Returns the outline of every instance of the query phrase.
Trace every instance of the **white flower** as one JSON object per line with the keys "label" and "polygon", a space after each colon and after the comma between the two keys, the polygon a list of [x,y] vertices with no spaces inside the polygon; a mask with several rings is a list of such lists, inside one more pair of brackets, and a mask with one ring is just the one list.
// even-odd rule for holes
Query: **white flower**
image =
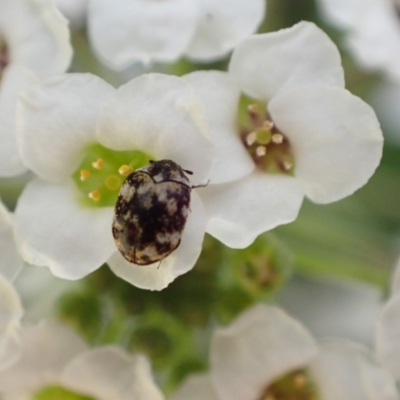
{"label": "white flower", "polygon": [[106,64],[115,69],[121,69],[136,61],[147,63],[152,61],[171,62],[176,60],[182,56],[186,56],[195,61],[210,61],[223,57],[238,44],[241,40],[255,31],[264,17],[265,9],[265,0],[176,0],[158,1],[136,0],[94,0],[89,3],[88,21],[90,38],[95,51]]}
{"label": "white flower", "polygon": [[382,309],[377,322],[377,332],[376,341],[377,355],[380,361],[391,374],[400,382],[400,262],[399,260],[395,271],[392,283],[391,295],[389,299]]}
{"label": "white flower", "polygon": [[400,3],[396,0],[319,0],[322,13],[335,25],[345,30],[346,45],[354,55],[359,63],[365,68],[371,70],[381,70],[398,80],[400,79],[400,19],[399,15]]}
{"label": "white flower", "polygon": [[148,361],[142,356],[132,356],[116,346],[106,346],[90,349],[73,331],[62,325],[51,322],[46,322],[35,326],[23,328],[21,341],[22,351],[20,359],[8,368],[0,371],[0,392],[3,400],[27,400],[39,395],[47,394],[49,398],[64,398],[63,395],[90,396],[97,400],[151,399],[162,400],[162,395],[153,382]]}
{"label": "white flower", "polygon": [[69,21],[72,29],[79,29],[85,26],[88,4],[88,0],[56,0],[56,4],[58,8]]}
{"label": "white flower", "polygon": [[0,6],[0,143],[0,176],[11,176],[24,172],[25,168],[19,157],[15,135],[15,117],[17,100],[19,92],[42,78],[65,71],[71,61],[72,49],[69,43],[69,33],[66,21],[55,7],[52,0],[2,0]]}
{"label": "white flower", "polygon": [[[201,192],[209,219],[206,231],[230,247],[246,247],[261,233],[281,224],[291,222],[296,218],[304,196],[317,203],[329,203],[346,197],[365,184],[378,166],[382,153],[383,137],[378,121],[371,107],[344,89],[344,79],[339,52],[327,35],[312,23],[302,22],[291,28],[272,33],[251,36],[234,49],[228,73],[214,71],[206,72],[195,72],[186,76],[186,80],[196,89],[205,106],[211,135],[216,145],[216,154],[211,170],[210,185]],[[252,99],[247,111],[247,124],[238,127],[238,106],[241,92]]]}
{"label": "white flower", "polygon": [[135,169],[147,164],[149,160],[170,159],[192,172],[192,184],[198,184],[206,181],[213,154],[213,144],[204,136],[202,109],[190,87],[183,79],[159,74],[143,75],[116,90],[97,77],[87,74],[71,74],[50,79],[34,87],[22,96],[20,111],[19,141],[23,162],[40,177],[28,184],[19,199],[15,213],[16,223],[15,227],[16,235],[24,259],[31,264],[49,267],[54,275],[66,279],[80,279],[107,262],[117,275],[139,287],[159,290],[193,267],[200,253],[205,229],[205,216],[203,206],[195,188],[191,191],[190,213],[178,248],[160,262],[141,267],[127,262],[117,250],[111,234],[113,211],[123,178],[117,173],[122,165],[129,164]]}
{"label": "white flower", "polygon": [[12,216],[0,201],[0,368],[11,363],[18,357],[19,351],[19,334],[20,322],[23,312],[21,301],[19,296],[12,283],[23,263],[14,243],[12,229]]}
{"label": "white flower", "polygon": [[393,400],[399,398],[394,381],[391,377],[378,367],[369,351],[361,345],[341,340],[329,340],[317,344],[305,328],[278,308],[262,305],[258,305],[243,313],[229,327],[217,330],[212,338],[210,360],[210,373],[190,377],[171,399],[176,400],[190,399],[195,400],[256,400],[293,398],[331,400],[345,399],[350,400]]}

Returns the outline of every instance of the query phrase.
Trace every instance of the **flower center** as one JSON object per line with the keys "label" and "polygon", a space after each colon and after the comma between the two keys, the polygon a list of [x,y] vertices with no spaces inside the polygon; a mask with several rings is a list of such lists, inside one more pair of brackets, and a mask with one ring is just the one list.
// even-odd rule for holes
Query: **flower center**
{"label": "flower center", "polygon": [[1,80],[3,71],[6,67],[8,65],[9,61],[8,47],[7,47],[5,42],[0,36],[0,82]]}
{"label": "flower center", "polygon": [[319,397],[315,386],[306,370],[296,370],[278,379],[268,387],[259,399],[260,400],[318,400]]}
{"label": "flower center", "polygon": [[95,398],[73,392],[58,386],[49,386],[44,388],[43,388],[36,392],[33,396],[33,400],[96,400]]}
{"label": "flower center", "polygon": [[93,144],[87,148],[82,161],[77,169],[72,176],[74,181],[81,192],[85,195],[84,198],[85,203],[94,206],[115,206],[121,186],[127,176],[137,169],[147,165],[152,157],[145,153],[137,150],[129,151],[114,151],[97,144]]}
{"label": "flower center", "polygon": [[266,108],[264,104],[252,101],[246,97],[242,96],[240,107],[240,136],[243,144],[257,166],[265,172],[277,173],[293,174],[294,166],[294,158],[289,141],[284,134],[280,132],[266,112]]}

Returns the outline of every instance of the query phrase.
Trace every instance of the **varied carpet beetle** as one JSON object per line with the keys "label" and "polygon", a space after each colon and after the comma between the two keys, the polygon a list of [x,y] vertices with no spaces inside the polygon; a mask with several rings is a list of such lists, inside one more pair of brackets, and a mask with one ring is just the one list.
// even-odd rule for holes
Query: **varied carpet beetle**
{"label": "varied carpet beetle", "polygon": [[112,231],[117,248],[127,261],[140,265],[148,265],[160,261],[166,257],[179,246],[184,228],[190,211],[190,199],[192,187],[185,173],[192,174],[192,172],[184,170],[177,164],[169,159],[159,161],[150,161],[149,165],[137,170],[129,175],[122,186],[116,204],[112,226]]}

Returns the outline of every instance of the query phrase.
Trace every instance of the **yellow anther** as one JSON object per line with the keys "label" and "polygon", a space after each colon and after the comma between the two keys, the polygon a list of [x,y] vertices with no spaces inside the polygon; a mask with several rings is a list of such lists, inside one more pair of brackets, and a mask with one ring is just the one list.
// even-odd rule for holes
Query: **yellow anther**
{"label": "yellow anther", "polygon": [[294,385],[295,383],[296,388],[300,389],[304,387],[306,383],[306,378],[304,374],[302,373],[298,373],[294,375],[293,379]]}
{"label": "yellow anther", "polygon": [[258,146],[256,149],[256,154],[258,157],[262,157],[266,155],[267,151],[267,148],[264,146]]}
{"label": "yellow anther", "polygon": [[100,192],[97,190],[93,190],[95,191],[90,192],[88,195],[89,198],[97,202],[98,201],[100,200],[101,196]]}
{"label": "yellow anther", "polygon": [[90,177],[91,175],[90,171],[83,169],[80,172],[80,180],[83,181],[84,181]]}
{"label": "yellow anther", "polygon": [[278,133],[276,133],[272,135],[272,142],[276,144],[280,144],[282,143],[284,138],[282,134]]}
{"label": "yellow anther", "polygon": [[255,103],[253,104],[248,105],[247,110],[252,113],[258,113],[260,110],[260,108],[258,104]]}
{"label": "yellow anther", "polygon": [[103,159],[100,158],[96,160],[97,161],[92,162],[92,167],[98,170],[101,170],[103,166],[104,163]]}
{"label": "yellow anther", "polygon": [[283,166],[286,172],[287,171],[288,171],[293,167],[293,163],[291,162],[286,160],[286,161],[283,162]]}
{"label": "yellow anther", "polygon": [[105,182],[106,187],[110,190],[118,190],[121,186],[121,179],[116,175],[111,175],[109,176],[108,176]]}
{"label": "yellow anther", "polygon": [[118,170],[119,174],[123,176],[127,176],[133,172],[133,168],[131,166],[127,165],[122,165]]}
{"label": "yellow anther", "polygon": [[272,137],[270,130],[266,130],[266,129],[261,128],[257,130],[256,134],[257,138],[257,142],[260,144],[265,145],[269,144],[271,140],[271,135]]}
{"label": "yellow anther", "polygon": [[265,120],[263,124],[263,128],[267,130],[271,130],[274,126],[274,123],[272,121],[266,120]]}
{"label": "yellow anther", "polygon": [[249,133],[246,137],[246,142],[248,146],[252,146],[257,140],[257,133],[253,131],[254,132]]}

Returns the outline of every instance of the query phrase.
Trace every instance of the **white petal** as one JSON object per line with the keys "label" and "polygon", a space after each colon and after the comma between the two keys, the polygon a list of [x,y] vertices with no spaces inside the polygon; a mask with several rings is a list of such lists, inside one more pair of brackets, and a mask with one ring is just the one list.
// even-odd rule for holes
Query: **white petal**
{"label": "white petal", "polygon": [[392,374],[396,379],[400,380],[400,343],[399,339],[400,335],[400,296],[397,294],[389,300],[384,306],[378,319],[377,325],[376,342],[377,356],[380,361]]}
{"label": "white petal", "polygon": [[292,315],[301,321],[317,338],[334,336],[354,340],[372,346],[375,339],[375,328],[376,320],[382,305],[382,294],[378,287],[356,281],[333,279],[332,277],[326,278],[312,278],[296,277],[285,284],[280,295],[280,304]]}
{"label": "white petal", "polygon": [[201,101],[204,107],[211,137],[216,147],[209,177],[211,184],[217,184],[239,179],[249,174],[255,167],[254,163],[246,151],[239,136],[237,119],[240,95],[239,90],[227,73],[216,71],[198,71],[184,76],[184,77],[195,90]]}
{"label": "white petal", "polygon": [[81,194],[77,190],[74,183],[68,182],[63,185],[49,184],[40,180],[35,180],[27,185],[19,199],[15,213],[15,232],[18,245],[25,260],[34,265],[49,267],[54,275],[66,279],[80,279],[101,266],[115,250],[115,245],[112,238],[111,225],[113,209],[109,207],[89,207],[82,204]]}
{"label": "white petal", "polygon": [[383,138],[379,123],[372,108],[357,97],[352,95],[344,89],[326,86],[311,86],[303,89],[299,88],[288,91],[274,98],[268,105],[272,118],[279,130],[288,137],[292,147],[295,159],[295,176],[303,184],[306,195],[313,201],[319,203],[328,203],[347,197],[365,184],[373,174],[381,159],[383,143]]}
{"label": "white petal", "polygon": [[365,67],[371,69],[382,68],[398,80],[400,79],[400,74],[399,70],[400,62],[400,29],[398,17],[394,7],[393,1],[389,0],[374,1],[370,0],[362,6],[347,38],[347,44],[350,49],[356,56],[360,63]]}
{"label": "white petal", "polygon": [[24,163],[38,175],[44,179],[54,182],[62,182],[69,178],[78,166],[81,159],[85,146],[95,142],[95,130],[97,114],[102,101],[114,92],[113,88],[98,77],[88,74],[66,74],[57,77],[51,78],[33,87],[21,96],[21,100],[18,112],[19,119],[18,128],[18,139],[21,153]]}
{"label": "white petal", "polygon": [[69,389],[104,400],[129,400],[133,399],[138,400],[163,400],[163,395],[153,382],[150,366],[146,358],[142,356],[132,356],[115,346],[107,346],[90,350],[73,359],[68,365],[64,371],[61,379],[63,384]]}
{"label": "white petal", "polygon": [[89,13],[88,17],[90,38],[94,48],[101,59],[110,67],[116,69],[121,69],[138,60],[147,63],[151,61],[173,61],[179,58],[187,46],[194,32],[198,15],[198,5],[196,1],[179,0],[159,1],[135,0],[94,0],[89,3]]}
{"label": "white petal", "polygon": [[86,23],[87,10],[88,6],[88,0],[56,0],[57,7],[68,20],[70,24],[71,29],[76,30],[80,29],[84,27]]}
{"label": "white petal", "polygon": [[49,384],[57,384],[59,381],[59,376],[67,363],[79,354],[86,350],[87,346],[77,334],[65,326],[52,322],[45,322],[36,326],[24,327],[21,331],[21,356],[18,361],[8,368],[4,370],[0,371],[0,386],[5,394],[22,395],[35,391],[44,385]]}
{"label": "white petal", "polygon": [[43,78],[50,75],[64,72],[70,64],[72,53],[72,48],[69,42],[69,35],[68,22],[56,8],[53,0],[6,0],[1,3],[0,23],[1,29],[11,53],[11,62],[20,64],[34,71],[39,77]]}
{"label": "white petal", "polygon": [[24,89],[35,83],[37,79],[31,71],[20,65],[10,64],[4,71],[1,78],[0,97],[0,176],[11,176],[23,173],[26,169],[19,155],[16,137],[16,118],[17,100],[20,92]]}
{"label": "white petal", "polygon": [[273,380],[297,368],[305,367],[315,356],[317,351],[316,344],[305,328],[278,308],[259,304],[243,313],[231,326],[216,331],[211,344],[211,369],[214,386],[220,400],[241,400],[258,399],[264,391]]}
{"label": "white petal", "polygon": [[23,260],[16,247],[13,236],[13,225],[11,213],[7,210],[0,200],[0,273],[11,282],[23,265]]}
{"label": "white petal", "polygon": [[343,28],[351,28],[352,26],[359,16],[360,12],[365,5],[371,1],[369,0],[319,0],[316,4],[320,7],[326,19],[330,20],[334,24]]}
{"label": "white petal", "polygon": [[118,276],[136,286],[144,289],[157,290],[161,290],[168,286],[175,278],[191,270],[195,264],[200,254],[205,230],[205,213],[203,205],[196,192],[192,191],[190,207],[191,211],[187,220],[182,236],[181,241],[177,249],[160,262],[145,266],[141,266],[130,263],[123,258],[121,254],[117,252],[109,259],[108,263],[113,272]]}
{"label": "white petal", "polygon": [[99,118],[97,136],[98,141],[105,146],[117,150],[125,150],[136,149],[146,152],[157,160],[164,159],[170,159],[176,162],[184,168],[194,172],[192,183],[198,184],[207,178],[213,155],[214,145],[204,136],[207,134],[202,106],[189,84],[183,78],[159,74],[147,74],[133,80],[120,88],[109,99],[101,110]]}
{"label": "white petal", "polygon": [[14,287],[0,274],[0,370],[17,359],[19,355],[20,348],[19,347],[19,338],[20,320],[23,314],[23,308],[19,297]]}
{"label": "white petal", "polygon": [[320,350],[318,356],[310,365],[310,371],[316,383],[322,399],[327,400],[336,400],[340,399],[353,400],[395,400],[399,399],[394,379],[386,372],[378,366],[368,349],[358,344],[341,340],[333,340],[320,344]]}
{"label": "white petal", "polygon": [[169,399],[170,400],[219,400],[219,399],[213,387],[210,375],[208,374],[196,374],[190,375],[178,389],[173,393]]}
{"label": "white petal", "polygon": [[59,300],[64,294],[79,290],[83,284],[82,280],[78,281],[71,281],[57,278],[46,268],[27,265],[26,264],[13,283],[17,290],[24,306],[24,322],[37,323],[46,318],[52,315],[56,315],[59,310]]}
{"label": "white petal", "polygon": [[264,17],[266,6],[265,0],[249,0],[244,2],[243,0],[200,0],[201,7],[197,29],[187,50],[186,55],[193,60],[204,61],[211,61],[223,57],[241,41],[248,36],[255,32],[262,21]]}
{"label": "white petal", "polygon": [[279,225],[291,222],[296,219],[301,206],[304,194],[301,186],[293,177],[263,173],[256,171],[238,181],[219,185],[210,185],[199,192],[205,205],[208,220],[206,231],[229,247],[238,248],[245,248],[253,242],[258,235]]}
{"label": "white petal", "polygon": [[236,47],[229,66],[229,71],[241,89],[249,96],[265,101],[269,100],[278,93],[294,87],[320,83],[344,87],[344,75],[338,50],[335,45],[324,32],[311,22],[301,22],[290,28],[271,33],[251,36]]}

